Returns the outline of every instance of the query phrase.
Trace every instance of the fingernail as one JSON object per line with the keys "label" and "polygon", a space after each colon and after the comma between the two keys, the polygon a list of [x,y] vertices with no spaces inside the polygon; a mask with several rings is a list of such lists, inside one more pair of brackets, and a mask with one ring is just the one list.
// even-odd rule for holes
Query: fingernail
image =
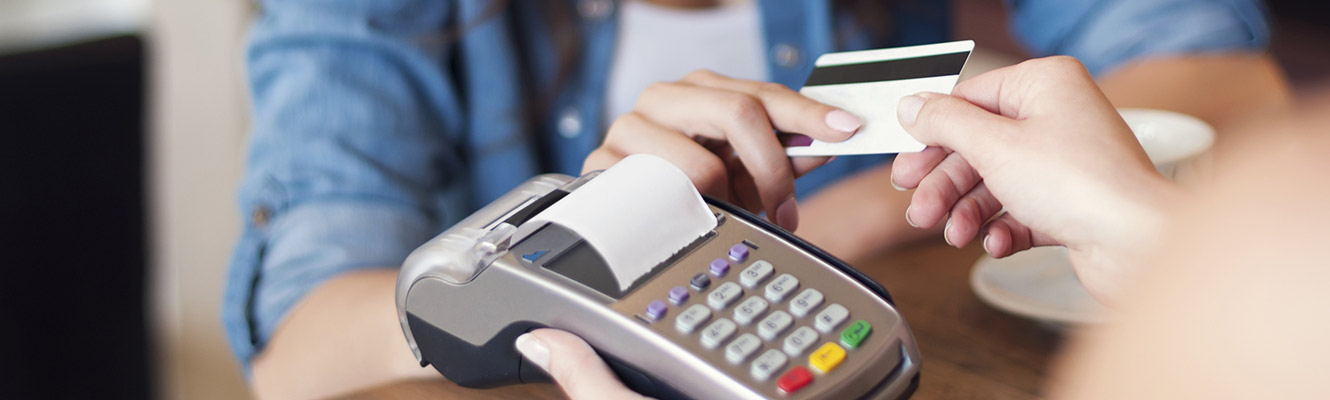
{"label": "fingernail", "polygon": [[987,253],[991,255],[995,254],[991,240],[992,236],[989,234],[985,234],[982,243],[984,249]]}
{"label": "fingernail", "polygon": [[545,370],[548,371],[549,357],[549,350],[541,341],[529,333],[518,336],[515,342],[515,347],[527,360]]}
{"label": "fingernail", "polygon": [[776,216],[777,224],[790,231],[794,231],[797,227],[798,223],[798,212],[796,198],[792,196],[779,206],[776,212]]}
{"label": "fingernail", "polygon": [[894,176],[891,176],[889,180],[890,180],[890,183],[893,188],[899,191],[906,191],[907,189],[897,184],[894,180]]}
{"label": "fingernail", "polygon": [[956,247],[956,246],[952,241],[950,237],[950,229],[952,225],[952,219],[948,218],[946,222],[944,228],[943,237],[944,235],[944,241],[949,245]]}
{"label": "fingernail", "polygon": [[898,104],[898,118],[902,126],[909,126],[914,124],[921,109],[925,101],[923,97],[916,95],[912,95],[901,98]]}
{"label": "fingernail", "polygon": [[861,120],[853,115],[843,110],[836,109],[827,113],[825,117],[825,122],[827,126],[837,131],[848,133],[852,133],[858,130],[862,125]]}
{"label": "fingernail", "polygon": [[908,224],[913,227],[918,228],[920,227],[911,220],[910,211],[912,207],[912,205],[909,206],[907,206],[907,210],[905,212],[905,218]]}
{"label": "fingernail", "polygon": [[780,139],[784,147],[805,147],[811,145],[813,141],[811,137],[799,134],[780,134]]}

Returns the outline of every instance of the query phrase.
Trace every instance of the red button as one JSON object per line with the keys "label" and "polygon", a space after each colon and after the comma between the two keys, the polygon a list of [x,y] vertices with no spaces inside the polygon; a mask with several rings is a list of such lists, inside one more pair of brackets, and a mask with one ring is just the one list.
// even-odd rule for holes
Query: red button
{"label": "red button", "polygon": [[803,366],[795,366],[783,375],[778,381],[778,388],[786,393],[793,393],[812,382],[813,376],[811,372]]}

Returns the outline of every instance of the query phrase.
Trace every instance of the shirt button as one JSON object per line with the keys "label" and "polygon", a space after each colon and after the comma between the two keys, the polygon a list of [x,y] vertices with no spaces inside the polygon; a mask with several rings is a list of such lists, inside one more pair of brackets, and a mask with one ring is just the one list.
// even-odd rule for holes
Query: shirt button
{"label": "shirt button", "polygon": [[588,19],[599,19],[608,15],[612,9],[613,5],[613,0],[580,0],[577,7],[579,14]]}
{"label": "shirt button", "polygon": [[562,137],[570,139],[578,137],[582,131],[582,122],[581,117],[577,109],[571,107],[566,109],[561,113],[558,121],[557,130]]}
{"label": "shirt button", "polygon": [[255,209],[251,214],[251,223],[257,227],[264,227],[267,223],[269,219],[270,215],[268,208],[260,206]]}
{"label": "shirt button", "polygon": [[788,44],[782,43],[772,47],[771,52],[771,56],[777,65],[788,68],[792,68],[798,64],[800,60],[800,52],[798,48]]}

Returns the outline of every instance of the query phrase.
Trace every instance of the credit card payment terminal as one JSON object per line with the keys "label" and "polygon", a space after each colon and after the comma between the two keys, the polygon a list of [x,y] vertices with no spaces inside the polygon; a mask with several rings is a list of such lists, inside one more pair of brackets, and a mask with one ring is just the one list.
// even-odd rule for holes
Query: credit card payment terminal
{"label": "credit card payment terminal", "polygon": [[881,284],[773,224],[725,202],[699,196],[683,173],[659,158],[633,155],[611,168],[576,178],[554,174],[534,177],[419,247],[406,260],[397,282],[396,305],[406,340],[422,366],[431,365],[458,385],[480,388],[549,380],[539,368],[524,361],[513,345],[517,335],[546,326],[572,332],[590,343],[631,389],[656,398],[732,399],[892,399],[909,397],[918,383],[920,356],[909,328]]}

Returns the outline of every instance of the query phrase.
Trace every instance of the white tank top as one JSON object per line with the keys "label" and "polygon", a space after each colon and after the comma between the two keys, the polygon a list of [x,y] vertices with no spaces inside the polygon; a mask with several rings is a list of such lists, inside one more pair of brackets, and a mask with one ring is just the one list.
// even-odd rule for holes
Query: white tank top
{"label": "white tank top", "polygon": [[606,93],[606,126],[619,116],[630,111],[643,90],[653,82],[674,81],[697,69],[708,69],[723,75],[743,79],[765,81],[770,78],[765,56],[761,23],[757,1],[752,0],[731,2],[719,7],[701,10],[684,10],[663,7],[638,0],[630,0],[620,3],[617,40],[610,67]]}

